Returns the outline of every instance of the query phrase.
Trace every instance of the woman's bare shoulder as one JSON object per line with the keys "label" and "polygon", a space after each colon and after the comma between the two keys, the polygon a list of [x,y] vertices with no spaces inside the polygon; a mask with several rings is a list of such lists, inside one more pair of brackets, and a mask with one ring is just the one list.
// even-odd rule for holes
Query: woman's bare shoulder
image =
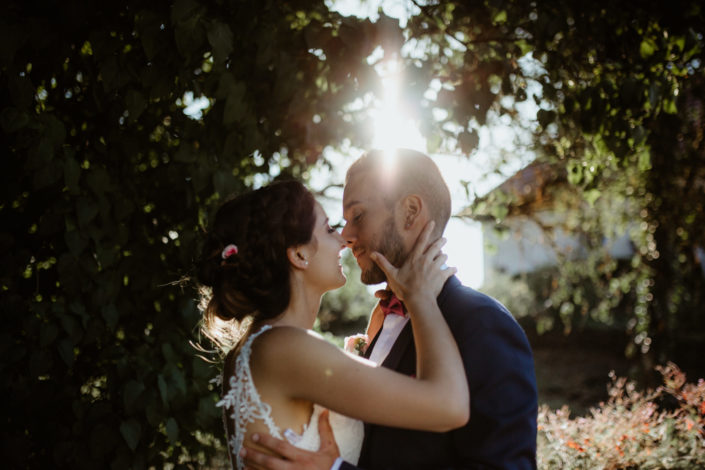
{"label": "woman's bare shoulder", "polygon": [[322,349],[335,348],[320,335],[314,331],[292,326],[275,326],[262,333],[253,344],[253,358],[263,365],[271,364],[277,365],[283,362],[293,365],[299,357],[303,359],[308,357],[312,354],[316,354]]}

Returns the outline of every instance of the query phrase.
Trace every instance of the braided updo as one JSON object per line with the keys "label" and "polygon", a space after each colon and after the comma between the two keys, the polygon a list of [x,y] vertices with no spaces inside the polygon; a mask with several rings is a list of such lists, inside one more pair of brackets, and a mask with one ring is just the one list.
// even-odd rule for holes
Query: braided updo
{"label": "braided updo", "polygon": [[[230,341],[223,337],[222,322],[241,322],[247,319],[257,322],[275,318],[285,310],[290,300],[290,283],[289,262],[286,251],[290,247],[305,244],[311,241],[316,217],[314,196],[297,180],[274,183],[254,191],[242,194],[226,202],[219,208],[204,244],[198,272],[198,280],[205,288],[202,294],[204,333],[223,347],[227,347]],[[223,259],[222,253],[225,247],[231,244],[237,246],[237,252]]]}

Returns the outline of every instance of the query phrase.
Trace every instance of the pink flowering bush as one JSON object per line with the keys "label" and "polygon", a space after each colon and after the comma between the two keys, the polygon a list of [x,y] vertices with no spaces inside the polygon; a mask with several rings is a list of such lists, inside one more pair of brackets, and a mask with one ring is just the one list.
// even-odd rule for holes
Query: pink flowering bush
{"label": "pink flowering bush", "polygon": [[702,378],[695,384],[686,382],[685,374],[674,364],[670,363],[666,366],[656,368],[663,375],[664,385],[654,390],[638,391],[633,383],[612,374],[608,401],[591,410],[591,416],[570,418],[567,406],[553,412],[544,405],[539,411],[538,430],[538,469],[682,469],[705,468],[705,382]]}

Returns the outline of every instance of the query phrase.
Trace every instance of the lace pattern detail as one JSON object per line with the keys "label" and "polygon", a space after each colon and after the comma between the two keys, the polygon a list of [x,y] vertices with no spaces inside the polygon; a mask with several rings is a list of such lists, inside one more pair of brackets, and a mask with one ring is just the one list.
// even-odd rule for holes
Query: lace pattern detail
{"label": "lace pattern detail", "polygon": [[[270,325],[265,325],[245,341],[235,361],[235,370],[229,381],[229,392],[215,405],[233,411],[228,417],[234,421],[234,432],[229,441],[229,446],[239,470],[244,468],[244,463],[239,456],[248,424],[258,419],[263,421],[272,436],[282,439],[282,433],[271,417],[271,406],[261,400],[253,380],[250,368],[251,347],[254,340],[264,332],[272,328]],[[355,465],[358,461],[364,436],[364,424],[359,420],[331,412],[328,418],[343,459]],[[316,452],[320,446],[320,437],[318,431],[318,421],[320,413],[325,409],[315,403],[308,425],[304,425],[303,433],[299,435],[288,429],[284,433],[287,441],[299,448]]]}
{"label": "lace pattern detail", "polygon": [[246,432],[247,424],[253,422],[257,419],[264,421],[271,435],[280,439],[282,438],[281,432],[274,422],[271,416],[271,405],[262,402],[253,381],[250,366],[251,345],[254,339],[266,331],[273,328],[269,325],[265,325],[260,330],[249,337],[243,345],[235,361],[235,372],[230,378],[229,382],[230,388],[227,394],[215,405],[233,411],[230,417],[235,423],[235,431],[229,442],[231,450],[236,459],[238,470],[245,467],[239,455],[239,451],[242,445]]}

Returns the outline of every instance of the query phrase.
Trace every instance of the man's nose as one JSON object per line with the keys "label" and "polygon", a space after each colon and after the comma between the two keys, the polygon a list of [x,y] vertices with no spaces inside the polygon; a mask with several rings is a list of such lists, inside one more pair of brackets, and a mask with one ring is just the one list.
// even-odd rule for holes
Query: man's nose
{"label": "man's nose", "polygon": [[344,240],[345,244],[349,247],[353,244],[356,239],[356,237],[354,234],[352,229],[349,224],[346,223],[343,228],[341,232],[341,234]]}

